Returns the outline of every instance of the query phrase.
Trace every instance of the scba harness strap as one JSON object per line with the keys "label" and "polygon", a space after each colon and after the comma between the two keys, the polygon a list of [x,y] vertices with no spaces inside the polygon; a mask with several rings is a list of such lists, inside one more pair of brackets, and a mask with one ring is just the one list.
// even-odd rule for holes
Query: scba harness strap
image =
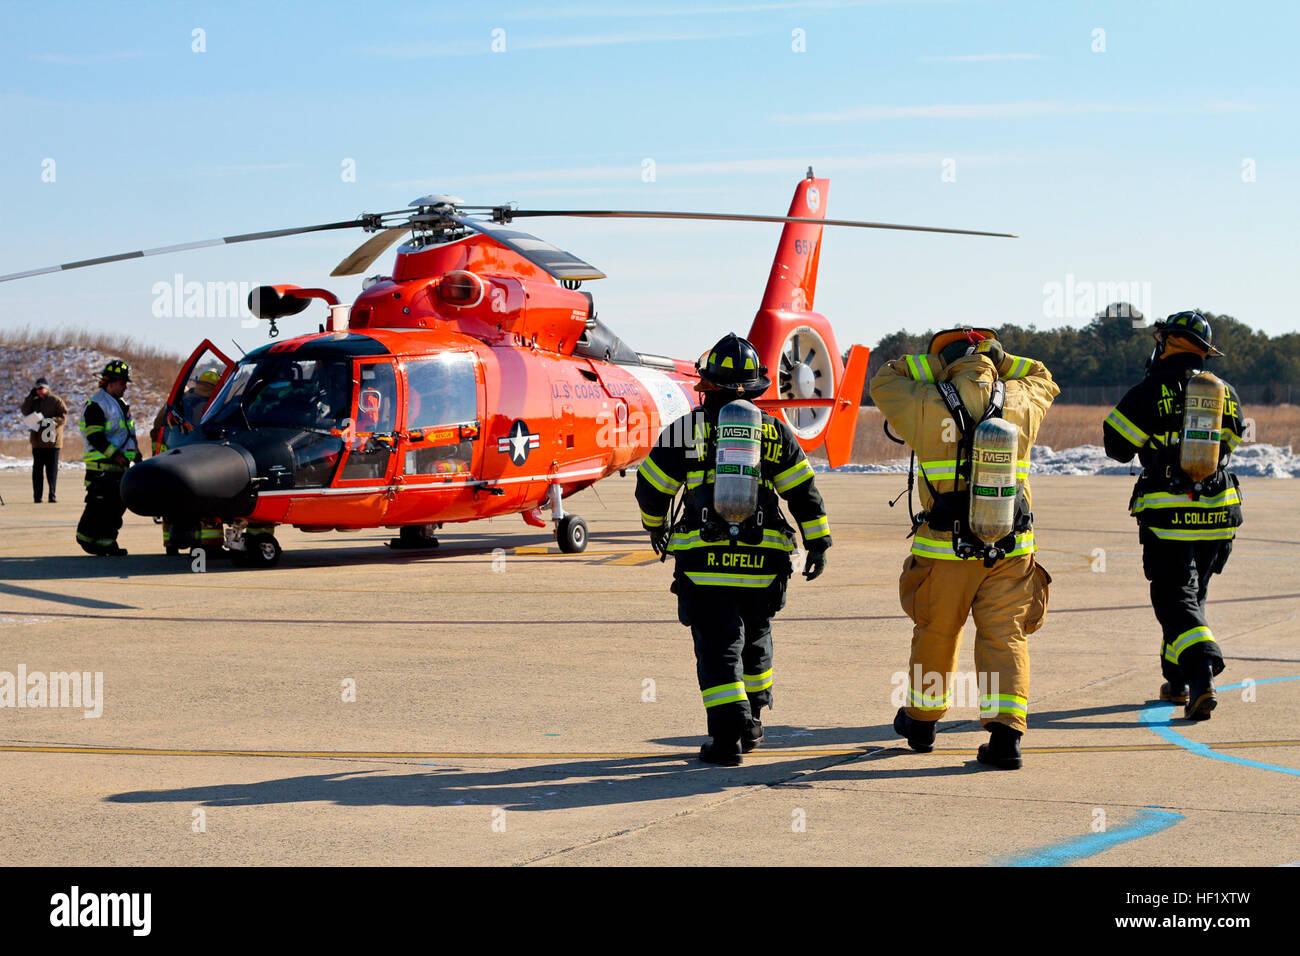
{"label": "scba harness strap", "polygon": [[[959,433],[953,491],[939,493],[921,465],[917,466],[932,497],[931,509],[913,514],[911,538],[924,523],[939,531],[951,531],[954,554],[963,559],[981,558],[988,568],[1015,549],[1016,534],[1029,530],[1033,522],[1022,489],[1017,488],[1015,504],[1016,515],[1012,532],[998,541],[990,544],[969,533],[966,522],[970,509],[970,489],[975,431],[979,424],[991,419],[1003,417],[1006,394],[1005,382],[1000,379],[993,384],[989,402],[977,421],[967,410],[956,387],[946,381],[935,383]],[[964,479],[967,487],[959,491],[955,486]],[[909,485],[912,480],[909,467]]]}

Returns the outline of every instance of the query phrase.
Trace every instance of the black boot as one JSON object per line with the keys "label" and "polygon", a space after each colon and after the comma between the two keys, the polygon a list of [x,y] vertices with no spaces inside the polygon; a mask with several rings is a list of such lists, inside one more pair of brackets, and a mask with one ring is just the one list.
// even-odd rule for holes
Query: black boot
{"label": "black boot", "polygon": [[741,746],[739,742],[721,744],[713,739],[701,746],[699,758],[702,762],[724,766],[739,766],[743,763]]}
{"label": "black boot", "polygon": [[1186,684],[1180,681],[1169,681],[1162,683],[1159,693],[1159,701],[1185,705],[1188,701],[1188,689]]}
{"label": "black boot", "polygon": [[1217,698],[1213,680],[1212,661],[1203,658],[1184,670],[1188,677],[1188,695],[1185,702],[1185,719],[1196,721],[1208,720],[1217,705]]}
{"label": "black boot", "polygon": [[1022,732],[1000,723],[989,724],[990,738],[988,744],[982,745],[978,748],[977,758],[979,762],[991,765],[1001,769],[1018,769],[1022,768],[1021,743]]}
{"label": "black boot", "polygon": [[909,745],[915,752],[928,753],[932,751],[937,729],[937,721],[922,721],[911,718],[906,712],[906,708],[900,707],[894,720],[893,728],[897,734],[907,739]]}
{"label": "black boot", "polygon": [[742,733],[741,740],[741,748],[744,753],[750,753],[763,742],[765,735],[763,726],[759,718],[755,717],[750,720],[749,724]]}

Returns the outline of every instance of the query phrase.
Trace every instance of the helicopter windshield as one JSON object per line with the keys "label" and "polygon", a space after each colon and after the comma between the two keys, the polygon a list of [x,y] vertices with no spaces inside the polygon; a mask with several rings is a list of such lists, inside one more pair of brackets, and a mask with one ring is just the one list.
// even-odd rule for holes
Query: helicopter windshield
{"label": "helicopter windshield", "polygon": [[299,359],[270,355],[241,363],[214,400],[203,420],[204,425],[241,423],[248,427],[275,426],[320,431],[328,431],[344,427],[350,414],[351,382],[350,362],[324,359]]}

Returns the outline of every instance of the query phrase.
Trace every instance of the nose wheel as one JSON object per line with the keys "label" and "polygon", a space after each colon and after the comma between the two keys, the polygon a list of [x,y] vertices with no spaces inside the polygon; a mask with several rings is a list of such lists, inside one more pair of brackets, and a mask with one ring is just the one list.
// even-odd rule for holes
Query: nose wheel
{"label": "nose wheel", "polygon": [[264,533],[245,536],[245,548],[241,550],[231,550],[230,555],[236,564],[247,567],[270,568],[279,562],[282,551],[281,547],[273,535]]}
{"label": "nose wheel", "polygon": [[556,538],[561,551],[570,554],[583,552],[587,545],[587,526],[584,520],[576,515],[569,514],[564,516],[558,523],[556,529]]}

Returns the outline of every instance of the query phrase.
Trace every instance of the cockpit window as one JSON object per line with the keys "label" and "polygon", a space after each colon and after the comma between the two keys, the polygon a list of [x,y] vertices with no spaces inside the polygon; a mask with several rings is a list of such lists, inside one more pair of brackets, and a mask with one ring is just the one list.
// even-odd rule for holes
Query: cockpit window
{"label": "cockpit window", "polygon": [[468,353],[451,353],[435,359],[409,361],[406,365],[408,392],[407,429],[413,430],[444,425],[469,423],[477,420],[477,388],[474,370],[474,358]]}
{"label": "cockpit window", "polygon": [[246,426],[276,426],[328,431],[345,427],[351,411],[351,371],[349,361],[302,359],[277,356],[266,356],[253,361],[241,363],[210,407],[203,424],[225,423],[232,416],[239,418],[237,409],[241,409]]}

